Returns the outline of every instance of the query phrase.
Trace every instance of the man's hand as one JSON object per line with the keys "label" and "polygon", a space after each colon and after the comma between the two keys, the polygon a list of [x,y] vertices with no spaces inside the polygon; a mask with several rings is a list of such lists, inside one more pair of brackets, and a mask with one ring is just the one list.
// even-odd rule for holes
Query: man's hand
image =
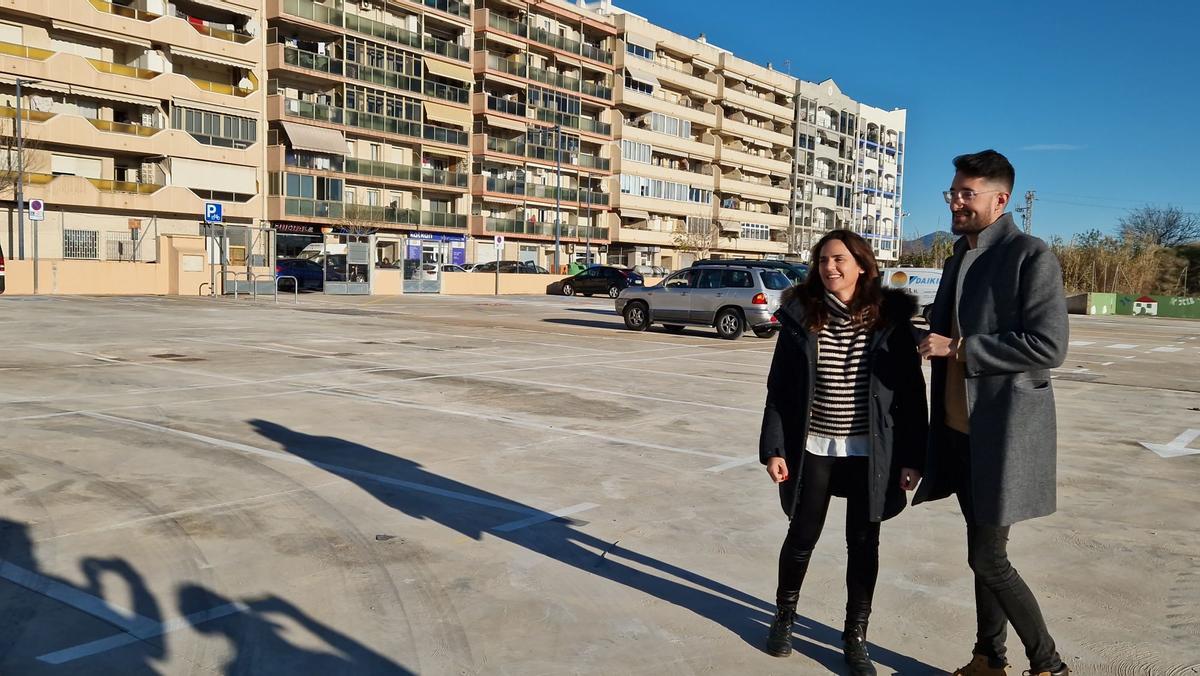
{"label": "man's hand", "polygon": [[930,333],[918,344],[918,351],[921,356],[927,360],[937,357],[947,357],[954,356],[957,352],[959,345],[959,340],[954,339],[934,333]]}
{"label": "man's hand", "polygon": [[908,491],[915,489],[922,476],[921,472],[917,470],[909,468],[903,468],[900,477],[900,486],[903,490]]}
{"label": "man's hand", "polygon": [[773,457],[768,460],[766,468],[768,473],[772,479],[777,484],[787,480],[789,475],[786,463],[783,457]]}

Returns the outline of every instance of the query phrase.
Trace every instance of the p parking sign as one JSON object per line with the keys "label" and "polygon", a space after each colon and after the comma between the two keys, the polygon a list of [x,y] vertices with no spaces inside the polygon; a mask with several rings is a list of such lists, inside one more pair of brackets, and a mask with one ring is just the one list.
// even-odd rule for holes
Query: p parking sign
{"label": "p parking sign", "polygon": [[221,223],[223,219],[223,213],[222,204],[213,202],[205,203],[204,217],[205,223]]}

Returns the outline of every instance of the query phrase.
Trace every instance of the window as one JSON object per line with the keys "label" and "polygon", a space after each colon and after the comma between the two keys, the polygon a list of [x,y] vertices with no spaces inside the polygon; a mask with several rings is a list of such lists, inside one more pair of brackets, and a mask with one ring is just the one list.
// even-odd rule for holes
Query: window
{"label": "window", "polygon": [[653,131],[683,138],[691,139],[691,122],[659,113],[651,113],[651,128]]}
{"label": "window", "polygon": [[373,207],[379,206],[380,196],[379,190],[371,189],[366,190],[367,201],[367,205]]}
{"label": "window", "polygon": [[643,163],[651,163],[652,150],[651,145],[628,140],[622,140],[621,144],[622,158],[631,161]]}
{"label": "window", "polygon": [[627,74],[624,79],[624,85],[625,89],[635,91],[647,95],[652,95],[653,90],[653,86],[635,79]]}
{"label": "window", "polygon": [[626,42],[626,52],[640,58],[648,60],[654,60],[654,51],[645,47],[630,42]]}
{"label": "window", "polygon": [[770,290],[783,290],[788,288],[791,284],[787,277],[783,273],[773,270],[761,270],[760,276],[765,287]]}
{"label": "window", "polygon": [[741,236],[746,239],[763,240],[770,240],[770,229],[768,225],[749,223],[743,223],[742,226]]}
{"label": "window", "polygon": [[67,259],[99,259],[98,232],[93,230],[63,229],[63,257]]}
{"label": "window", "polygon": [[700,274],[697,288],[702,289],[718,289],[722,287],[722,278],[725,271],[718,269],[703,269]]}
{"label": "window", "polygon": [[754,284],[750,270],[727,269],[723,271],[722,284],[723,288],[753,288]]}
{"label": "window", "polygon": [[664,283],[665,288],[681,289],[690,288],[691,282],[694,278],[695,272],[691,270],[682,271],[668,278]]}
{"label": "window", "polygon": [[176,106],[172,109],[171,120],[172,128],[186,131],[202,144],[223,147],[245,149],[256,142],[257,126],[255,119],[203,111]]}

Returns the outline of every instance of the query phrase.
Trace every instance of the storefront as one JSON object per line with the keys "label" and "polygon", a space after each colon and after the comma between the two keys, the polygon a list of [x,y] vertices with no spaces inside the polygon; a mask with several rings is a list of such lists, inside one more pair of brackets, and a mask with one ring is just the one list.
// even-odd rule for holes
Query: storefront
{"label": "storefront", "polygon": [[439,293],[441,288],[441,277],[446,265],[464,266],[466,262],[466,240],[465,235],[417,232],[407,234],[403,250],[402,264],[405,293]]}

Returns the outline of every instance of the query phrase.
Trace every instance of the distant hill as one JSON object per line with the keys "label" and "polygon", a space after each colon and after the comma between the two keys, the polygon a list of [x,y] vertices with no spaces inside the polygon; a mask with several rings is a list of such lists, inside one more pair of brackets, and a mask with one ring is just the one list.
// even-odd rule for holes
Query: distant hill
{"label": "distant hill", "polygon": [[916,239],[903,241],[901,251],[906,254],[914,253],[918,253],[929,250],[936,239],[940,236],[945,236],[954,239],[954,234],[944,231],[936,231]]}

